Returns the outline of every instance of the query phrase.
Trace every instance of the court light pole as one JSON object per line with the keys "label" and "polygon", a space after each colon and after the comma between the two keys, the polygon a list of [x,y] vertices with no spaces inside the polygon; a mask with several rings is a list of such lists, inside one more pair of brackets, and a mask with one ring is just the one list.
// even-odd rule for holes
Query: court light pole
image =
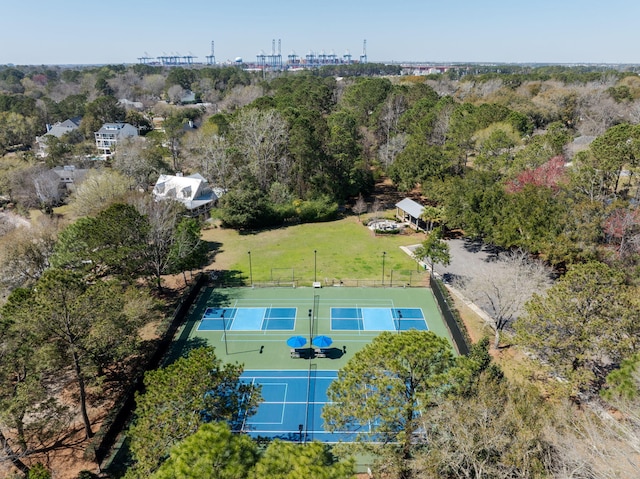
{"label": "court light pole", "polygon": [[317,250],[314,249],[314,284],[317,280]]}
{"label": "court light pole", "polygon": [[251,255],[251,251],[248,251],[249,264],[250,280],[250,285],[253,286],[252,269]]}
{"label": "court light pole", "polygon": [[225,351],[226,355],[229,355],[228,350],[227,335],[227,331],[225,315],[225,311],[223,308],[221,316],[223,321],[223,331],[224,335]]}
{"label": "court light pole", "polygon": [[310,336],[309,338],[310,342],[310,347],[313,339],[312,321],[313,321],[312,313],[312,309],[309,309],[308,312],[309,319],[309,323],[310,331],[309,330]]}
{"label": "court light pole", "polygon": [[383,251],[382,264],[382,286],[384,286],[384,281],[385,263],[386,251]]}

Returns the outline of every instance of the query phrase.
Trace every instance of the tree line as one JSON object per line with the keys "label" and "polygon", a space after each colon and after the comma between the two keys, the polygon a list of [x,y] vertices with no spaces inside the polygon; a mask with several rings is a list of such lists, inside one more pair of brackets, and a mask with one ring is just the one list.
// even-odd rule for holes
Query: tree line
{"label": "tree line", "polygon": [[[102,204],[99,212],[58,229],[55,224],[45,224],[37,231],[17,230],[12,237],[13,243],[3,255],[2,279],[12,290],[0,311],[0,439],[2,446],[1,461],[10,463],[23,472],[29,472],[29,457],[60,446],[77,418],[82,422],[85,437],[90,438],[95,433],[96,409],[117,399],[130,387],[139,370],[140,361],[152,347],[152,342],[141,340],[140,330],[159,320],[161,302],[151,289],[162,293],[162,275],[197,269],[208,256],[207,246],[200,239],[200,224],[196,219],[185,217],[182,207],[172,202],[154,202],[146,196],[128,194],[128,202]],[[61,391],[67,391],[73,401],[63,401]]]}

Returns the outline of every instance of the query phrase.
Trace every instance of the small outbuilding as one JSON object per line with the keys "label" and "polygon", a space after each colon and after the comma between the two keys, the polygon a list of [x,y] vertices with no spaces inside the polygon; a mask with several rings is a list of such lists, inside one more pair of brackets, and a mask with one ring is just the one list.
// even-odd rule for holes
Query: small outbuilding
{"label": "small outbuilding", "polygon": [[396,216],[400,221],[408,224],[417,230],[426,230],[426,223],[421,217],[424,210],[424,206],[417,202],[409,198],[405,198],[396,204]]}

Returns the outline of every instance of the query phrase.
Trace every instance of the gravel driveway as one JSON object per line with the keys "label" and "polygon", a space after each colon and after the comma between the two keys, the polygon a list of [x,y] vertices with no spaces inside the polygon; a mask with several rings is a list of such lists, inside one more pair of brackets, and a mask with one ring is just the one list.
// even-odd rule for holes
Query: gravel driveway
{"label": "gravel driveway", "polygon": [[[447,241],[450,251],[451,263],[446,266],[439,264],[434,265],[434,272],[451,288],[452,284],[457,280],[467,280],[473,277],[480,275],[502,274],[495,262],[499,249],[476,240],[462,239],[451,239]],[[476,301],[476,306],[486,311],[485,305],[480,301]],[[413,245],[406,248],[411,252],[420,245]]]}

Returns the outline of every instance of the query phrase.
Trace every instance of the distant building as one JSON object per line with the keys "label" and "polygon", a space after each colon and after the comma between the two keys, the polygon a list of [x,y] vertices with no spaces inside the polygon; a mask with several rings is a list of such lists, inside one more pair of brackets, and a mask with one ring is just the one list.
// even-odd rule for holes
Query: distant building
{"label": "distant building", "polygon": [[160,175],[153,189],[153,194],[156,200],[165,200],[169,199],[178,201],[184,205],[188,212],[189,216],[194,216],[206,215],[210,209],[214,206],[218,198],[218,196],[209,185],[206,179],[197,173],[189,176],[173,175]]}
{"label": "distant building", "polygon": [[48,124],[46,125],[47,131],[43,136],[36,137],[37,150],[37,154],[42,157],[47,157],[47,136],[52,136],[59,139],[64,135],[78,129],[79,128],[82,117],[73,117],[75,118],[68,119],[63,122],[59,122],[52,125]]}
{"label": "distant building", "polygon": [[183,104],[193,104],[197,102],[196,95],[193,91],[189,90],[186,90],[180,99],[180,103]]}
{"label": "distant building", "polygon": [[60,187],[68,190],[72,188],[75,183],[81,181],[86,175],[89,170],[76,167],[72,165],[67,165],[63,166],[58,166],[50,170],[57,175],[60,183]]}
{"label": "distant building", "polygon": [[134,109],[141,110],[144,108],[144,104],[141,102],[131,101],[127,99],[119,99],[118,102],[119,104],[128,109]]}
{"label": "distant building", "polygon": [[113,153],[113,148],[118,142],[131,137],[138,137],[138,130],[133,125],[126,123],[105,123],[99,131],[95,132],[96,147],[101,155],[109,156]]}

